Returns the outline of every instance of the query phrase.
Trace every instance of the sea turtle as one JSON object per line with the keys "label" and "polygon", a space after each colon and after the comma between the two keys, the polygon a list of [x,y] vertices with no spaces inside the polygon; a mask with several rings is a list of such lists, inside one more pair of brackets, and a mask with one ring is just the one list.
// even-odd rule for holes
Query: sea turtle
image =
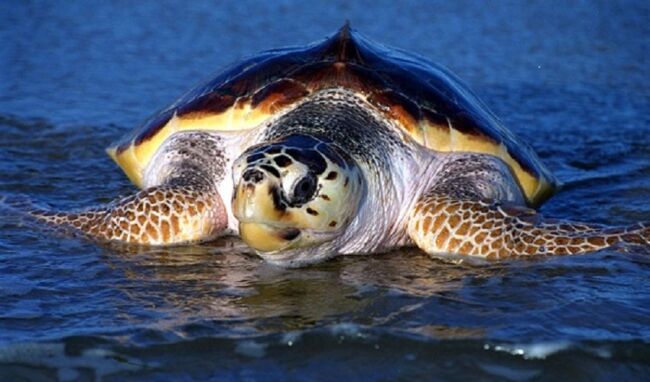
{"label": "sea turtle", "polygon": [[32,215],[47,222],[74,228],[100,240],[156,245],[164,245],[209,240],[223,234],[237,234],[264,259],[277,264],[297,265],[319,261],[337,254],[371,253],[414,244],[430,254],[455,254],[494,258],[516,255],[586,253],[621,242],[647,244],[650,239],[650,226],[642,224],[619,228],[545,220],[533,210],[553,194],[559,184],[532,149],[505,127],[454,74],[420,57],[372,42],[346,26],[325,40],[302,47],[267,51],[233,66],[202,86],[195,88],[108,149],[108,153],[142,191],[106,206],[74,213],[32,211]]}

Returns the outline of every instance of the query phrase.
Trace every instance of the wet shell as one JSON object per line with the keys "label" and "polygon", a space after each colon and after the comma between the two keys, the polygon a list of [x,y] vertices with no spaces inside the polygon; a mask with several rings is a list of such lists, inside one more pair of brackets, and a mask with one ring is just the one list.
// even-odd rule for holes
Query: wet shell
{"label": "wet shell", "polygon": [[458,79],[445,69],[422,58],[372,42],[352,30],[347,24],[334,35],[322,41],[302,47],[272,50],[260,54],[227,69],[211,81],[194,89],[151,118],[141,126],[107,149],[110,156],[117,162],[136,185],[141,185],[144,170],[160,145],[175,132],[185,130],[243,130],[253,128],[312,93],[325,88],[342,87],[354,90],[382,113],[406,131],[413,140],[428,148],[442,152],[457,151],[486,153],[500,157],[510,166],[531,205],[539,205],[553,193],[558,183],[529,146],[505,128],[487,107]]}

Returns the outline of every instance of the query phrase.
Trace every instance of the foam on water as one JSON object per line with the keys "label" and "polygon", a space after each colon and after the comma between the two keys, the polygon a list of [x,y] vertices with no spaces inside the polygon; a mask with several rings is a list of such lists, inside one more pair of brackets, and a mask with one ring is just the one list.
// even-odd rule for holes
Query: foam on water
{"label": "foam on water", "polygon": [[127,371],[132,372],[140,370],[149,366],[129,357],[125,357],[109,350],[98,348],[85,349],[77,354],[69,352],[64,343],[19,343],[0,347],[0,364],[17,364],[35,368],[43,368],[56,370],[59,380],[63,381],[76,380],[79,376],[77,369],[90,369],[97,381],[107,376]]}

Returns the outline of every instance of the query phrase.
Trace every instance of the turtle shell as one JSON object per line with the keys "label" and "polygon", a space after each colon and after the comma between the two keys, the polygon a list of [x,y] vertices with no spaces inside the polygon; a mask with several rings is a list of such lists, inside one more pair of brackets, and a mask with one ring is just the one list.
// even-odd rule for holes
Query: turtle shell
{"label": "turtle shell", "polygon": [[354,90],[405,131],[418,143],[430,149],[445,152],[455,151],[484,153],[498,156],[510,166],[530,205],[537,206],[553,194],[558,182],[530,147],[502,125],[492,112],[455,76],[443,68],[415,55],[386,47],[368,40],[354,31],[346,24],[336,34],[322,41],[302,47],[270,50],[230,67],[210,81],[192,90],[170,106],[161,111],[107,150],[110,156],[117,162],[136,185],[141,186],[144,169],[162,143],[175,132],[185,130],[239,130],[252,129],[312,93],[327,88],[342,87]]}

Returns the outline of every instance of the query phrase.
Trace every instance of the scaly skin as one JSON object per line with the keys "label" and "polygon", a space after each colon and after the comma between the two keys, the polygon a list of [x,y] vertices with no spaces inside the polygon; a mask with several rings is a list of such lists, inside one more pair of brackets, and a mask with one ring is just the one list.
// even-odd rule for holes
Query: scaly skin
{"label": "scaly skin", "polygon": [[516,182],[505,164],[498,158],[476,154],[455,154],[447,157],[436,177],[436,182],[419,199],[411,211],[407,231],[412,240],[425,251],[431,254],[455,254],[491,258],[501,258],[524,255],[565,255],[592,252],[619,243],[650,244],[650,230],[647,225],[640,224],[618,228],[608,228],[591,224],[545,220],[534,210],[526,207]]}
{"label": "scaly skin", "polygon": [[650,245],[650,226],[639,223],[630,227],[610,228],[587,224],[567,222],[552,223],[543,221],[539,215],[532,210],[505,207],[497,204],[471,200],[461,200],[445,195],[430,194],[422,198],[414,207],[408,226],[408,234],[420,248],[431,254],[455,254],[482,257],[490,259],[524,255],[565,255],[592,252],[619,243]]}
{"label": "scaly skin", "polygon": [[103,206],[77,212],[54,212],[42,210],[26,211],[31,217],[55,227],[73,230],[95,240],[147,245],[170,245],[211,240],[225,233],[231,220],[228,213],[230,197],[228,183],[233,156],[238,154],[238,135],[198,132],[183,132],[173,136],[158,150],[155,160],[146,172],[145,183],[146,189]]}
{"label": "scaly skin", "polygon": [[60,227],[69,227],[100,241],[112,241],[132,244],[165,245],[209,240],[218,236],[227,224],[227,215],[223,202],[217,193],[207,188],[188,186],[161,186],[147,189],[117,201],[110,206],[77,212],[59,213],[37,210],[28,211],[30,215],[40,221]]}

